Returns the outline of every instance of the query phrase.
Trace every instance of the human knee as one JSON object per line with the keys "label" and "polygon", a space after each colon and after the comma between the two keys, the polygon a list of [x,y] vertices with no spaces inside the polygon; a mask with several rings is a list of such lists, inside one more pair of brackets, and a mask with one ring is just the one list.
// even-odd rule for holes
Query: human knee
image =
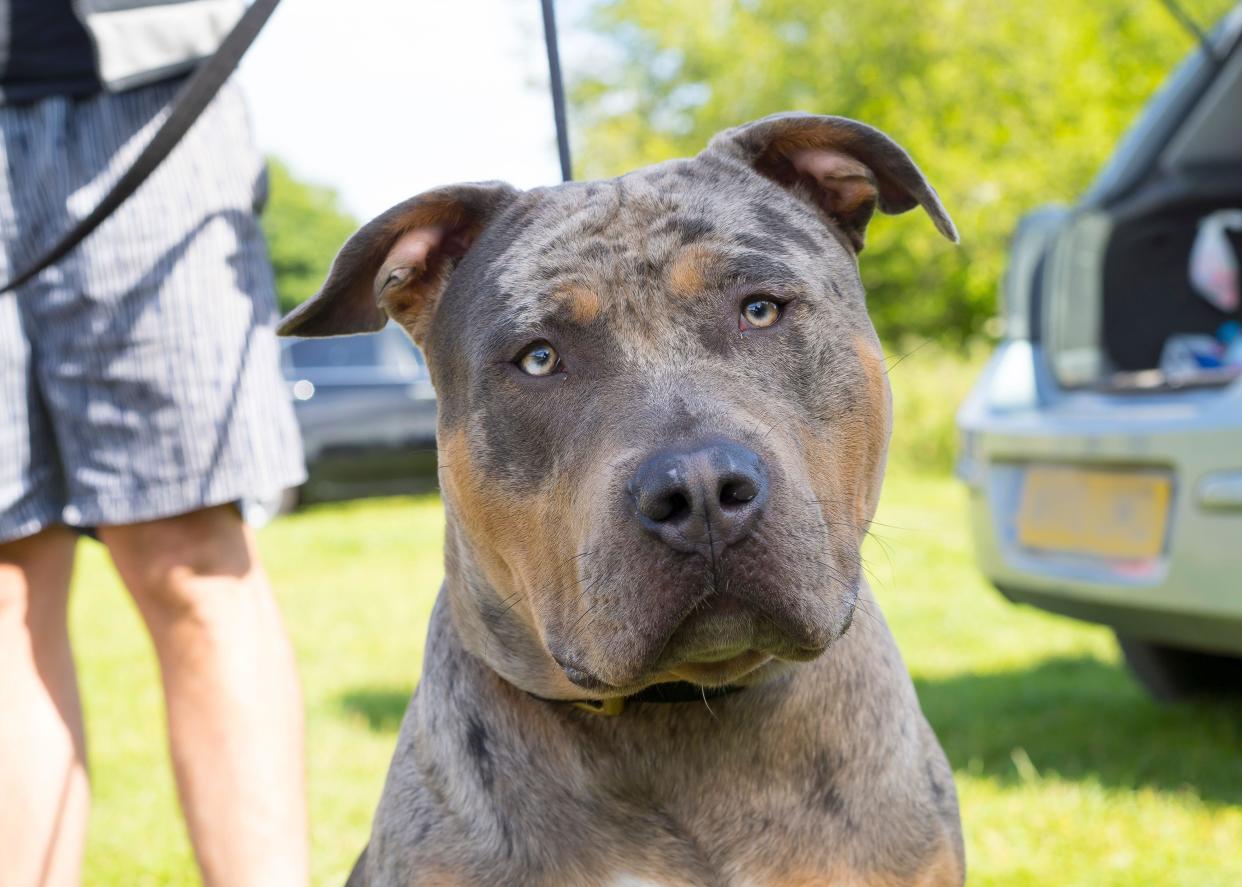
{"label": "human knee", "polygon": [[0,543],[0,618],[7,621],[28,620],[42,613],[63,614],[67,601],[69,581],[72,567],[74,535],[62,527],[56,527],[22,539]]}
{"label": "human knee", "polygon": [[171,613],[193,612],[201,608],[203,597],[219,586],[218,580],[244,581],[254,569],[254,559],[246,529],[232,507],[219,507],[134,525],[101,529],[101,535],[132,594],[141,606]]}
{"label": "human knee", "polygon": [[29,585],[25,572],[19,564],[15,563],[7,549],[10,545],[0,545],[0,623],[4,623],[24,619],[29,593]]}

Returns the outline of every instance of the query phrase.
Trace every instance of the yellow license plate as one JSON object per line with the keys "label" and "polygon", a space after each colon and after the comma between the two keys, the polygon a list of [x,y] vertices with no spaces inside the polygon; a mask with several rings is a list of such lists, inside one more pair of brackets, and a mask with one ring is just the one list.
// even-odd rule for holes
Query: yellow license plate
{"label": "yellow license plate", "polygon": [[1151,473],[1090,470],[1056,466],[1032,466],[1025,473],[1017,522],[1018,538],[1023,547],[1120,559],[1138,559],[1154,557],[1163,550],[1171,493],[1171,482],[1167,476]]}

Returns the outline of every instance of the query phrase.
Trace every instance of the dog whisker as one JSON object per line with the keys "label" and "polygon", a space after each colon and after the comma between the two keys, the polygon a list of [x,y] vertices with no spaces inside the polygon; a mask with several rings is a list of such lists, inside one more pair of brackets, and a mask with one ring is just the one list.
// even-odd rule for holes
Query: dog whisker
{"label": "dog whisker", "polygon": [[[920,344],[908,352],[897,357],[895,361],[887,366],[885,373],[891,375],[891,371],[912,356],[931,344],[932,340],[926,339]],[[891,360],[893,356],[888,356],[885,360]]]}
{"label": "dog whisker", "polygon": [[586,607],[570,627],[566,636],[566,643],[574,638],[575,630],[582,621],[586,617],[598,606],[602,604],[604,600],[600,599]]}
{"label": "dog whisker", "polygon": [[[583,559],[589,556],[592,552],[588,550],[574,555],[565,559],[558,564],[558,568],[567,564],[573,561]],[[555,586],[559,584],[559,579],[553,579],[553,581],[542,587],[538,590],[537,594],[541,596]]]}
{"label": "dog whisker", "polygon": [[719,720],[709,705],[706,692],[706,687],[700,685],[703,703],[709,714],[715,721],[719,722]]}

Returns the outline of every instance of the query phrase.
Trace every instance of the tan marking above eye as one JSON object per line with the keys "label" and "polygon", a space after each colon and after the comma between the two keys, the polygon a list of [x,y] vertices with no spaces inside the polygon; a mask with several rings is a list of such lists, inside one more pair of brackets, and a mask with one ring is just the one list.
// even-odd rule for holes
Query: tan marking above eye
{"label": "tan marking above eye", "polygon": [[700,293],[706,288],[708,270],[716,257],[711,250],[701,245],[693,245],[682,251],[668,269],[667,282],[670,292],[678,297],[689,297]]}
{"label": "tan marking above eye", "polygon": [[568,313],[570,319],[573,323],[581,325],[588,325],[596,319],[602,309],[602,305],[599,295],[587,286],[579,284],[573,284],[560,291],[553,296],[554,302]]}
{"label": "tan marking above eye", "polygon": [[782,312],[782,306],[775,300],[763,297],[753,297],[746,300],[743,304],[740,311],[739,325],[744,329],[749,328],[764,329],[772,326],[780,319]]}

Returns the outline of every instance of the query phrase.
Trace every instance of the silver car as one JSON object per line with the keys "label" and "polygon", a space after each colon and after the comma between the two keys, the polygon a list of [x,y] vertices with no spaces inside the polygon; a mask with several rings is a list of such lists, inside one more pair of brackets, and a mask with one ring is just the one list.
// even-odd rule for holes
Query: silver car
{"label": "silver car", "polygon": [[[1004,338],[958,415],[962,447],[957,471],[968,487],[979,567],[1008,599],[1112,626],[1133,671],[1158,698],[1172,698],[1203,691],[1242,688],[1242,365],[1214,358],[1187,364],[1186,348],[1238,329],[1242,310],[1224,300],[1214,305],[1191,281],[1192,256],[1209,218],[1242,208],[1242,6],[1237,7],[1212,31],[1207,46],[1186,59],[1146,110],[1089,191],[1072,209],[1043,209],[1026,218],[1016,233],[1003,290]],[[1226,230],[1222,243],[1242,259],[1242,231]]]}
{"label": "silver car", "polygon": [[286,508],[305,502],[419,491],[434,487],[435,465],[436,400],[422,356],[400,328],[391,323],[379,333],[328,338],[283,340],[282,365],[301,430],[309,477],[301,489],[290,493],[283,504]]}

